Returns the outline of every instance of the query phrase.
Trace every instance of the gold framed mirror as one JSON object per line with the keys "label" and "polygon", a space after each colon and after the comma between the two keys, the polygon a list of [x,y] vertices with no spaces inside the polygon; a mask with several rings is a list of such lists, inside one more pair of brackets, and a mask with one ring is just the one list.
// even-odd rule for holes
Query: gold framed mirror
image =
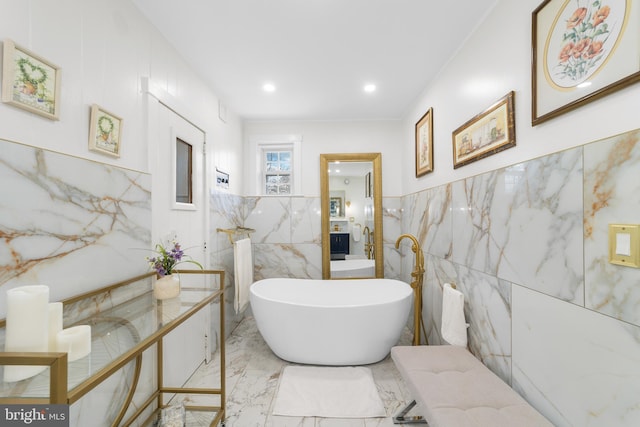
{"label": "gold framed mirror", "polygon": [[323,279],[372,277],[384,278],[382,214],[382,184],[381,153],[341,153],[341,154],[320,154],[322,253],[322,263]]}

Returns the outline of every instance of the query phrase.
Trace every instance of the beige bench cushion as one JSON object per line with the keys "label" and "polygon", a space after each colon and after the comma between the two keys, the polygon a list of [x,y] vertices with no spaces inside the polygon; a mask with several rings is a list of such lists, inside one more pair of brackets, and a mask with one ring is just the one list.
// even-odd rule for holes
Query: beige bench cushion
{"label": "beige bench cushion", "polygon": [[553,426],[518,394],[463,347],[448,346],[401,346],[392,348],[391,353],[392,358],[405,380],[412,395],[424,410],[423,415],[431,427],[532,427]]}

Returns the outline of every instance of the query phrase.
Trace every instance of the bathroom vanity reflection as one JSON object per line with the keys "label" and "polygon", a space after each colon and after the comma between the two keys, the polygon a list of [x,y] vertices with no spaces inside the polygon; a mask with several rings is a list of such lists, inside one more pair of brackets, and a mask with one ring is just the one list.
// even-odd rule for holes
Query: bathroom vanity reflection
{"label": "bathroom vanity reflection", "polygon": [[381,153],[345,153],[340,154],[320,154],[321,184],[321,197],[322,253],[323,279],[338,278],[373,277],[384,278],[382,230],[382,196]]}

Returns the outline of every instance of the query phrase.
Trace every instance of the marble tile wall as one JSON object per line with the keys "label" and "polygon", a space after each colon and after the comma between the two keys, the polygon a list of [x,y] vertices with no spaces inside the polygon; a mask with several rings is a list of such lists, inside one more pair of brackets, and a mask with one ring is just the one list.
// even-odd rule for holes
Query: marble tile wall
{"label": "marble tile wall", "polygon": [[[244,199],[240,196],[214,191],[210,194],[209,202],[210,228],[209,240],[210,244],[210,268],[225,271],[225,330],[228,336],[242,318],[242,313],[235,313],[234,308],[234,253],[231,241],[226,233],[218,232],[217,229],[234,229],[238,226],[244,226]],[[212,315],[212,319],[219,318],[219,314],[214,306]],[[215,324],[213,334],[219,336],[219,330]],[[243,235],[238,238],[246,237]]]}
{"label": "marble tile wall", "polygon": [[[276,277],[288,277],[322,279],[321,226],[320,197],[246,197],[244,201],[244,212],[242,225],[257,230],[251,236],[254,250],[255,280]],[[400,252],[395,249],[395,240],[400,234],[401,227],[402,199],[398,197],[383,198],[383,236],[385,275],[392,278],[400,276]]]}
{"label": "marble tile wall", "polygon": [[317,279],[322,278],[320,210],[320,199],[316,197],[247,197],[245,201],[245,226],[257,230],[252,236],[254,250],[255,276],[256,280],[275,277],[291,277]]}
{"label": "marble tile wall", "polygon": [[[50,290],[50,301],[56,301],[130,278],[148,272],[148,267],[144,260],[151,243],[151,179],[150,175],[0,139],[0,263],[0,318],[6,317],[6,290],[23,285],[41,284],[48,285]],[[120,372],[98,387],[99,391],[87,395],[70,408],[71,425],[91,425],[97,419],[113,419],[120,396],[128,375]],[[128,289],[121,293],[123,299],[109,293],[85,305],[76,305],[65,313],[65,326],[150,289],[148,284],[140,288]],[[137,391],[134,400],[137,405],[148,394],[147,385],[142,385]],[[70,376],[78,366],[71,364]]]}
{"label": "marble tile wall", "polygon": [[[640,201],[640,131],[634,131],[589,144],[403,197],[402,232],[416,234],[424,248],[426,265],[423,315],[430,344],[441,344],[440,325],[443,283],[454,282],[465,295],[465,314],[469,324],[469,346],[472,352],[558,426],[634,426],[640,424],[640,408],[637,403],[640,387],[639,363],[640,359],[640,270],[608,264],[608,223],[639,223]],[[402,278],[407,281],[413,265],[413,255],[406,246],[402,251]]]}
{"label": "marble tile wall", "polygon": [[22,285],[42,284],[50,286],[50,301],[56,301],[148,272],[148,266],[143,260],[149,254],[144,251],[150,247],[151,231],[151,177],[147,174],[120,168],[7,141],[0,140],[0,268],[0,319],[6,316],[5,298],[7,289]]}
{"label": "marble tile wall", "polygon": [[394,247],[397,239],[402,233],[402,198],[398,197],[383,197],[382,205],[383,207],[383,238],[384,260],[384,272],[386,278],[399,279],[402,271],[401,254],[401,250]]}
{"label": "marble tile wall", "polygon": [[606,251],[608,239],[608,224],[640,224],[640,131],[636,131],[584,147],[585,180],[584,184],[585,228],[584,248],[585,256],[585,306],[591,309],[635,325],[640,325],[640,270],[622,267],[607,263],[608,255]]}

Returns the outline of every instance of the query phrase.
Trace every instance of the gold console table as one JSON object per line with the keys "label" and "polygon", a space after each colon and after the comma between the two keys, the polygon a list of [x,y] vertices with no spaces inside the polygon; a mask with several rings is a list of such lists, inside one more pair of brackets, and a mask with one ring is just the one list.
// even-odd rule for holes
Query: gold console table
{"label": "gold console table", "polygon": [[[164,394],[186,394],[220,396],[220,406],[184,406],[187,411],[216,412],[210,426],[224,425],[225,409],[225,342],[224,319],[224,270],[179,270],[180,274],[189,275],[196,274],[205,275],[206,286],[182,286],[180,296],[171,300],[156,300],[152,294],[152,286],[156,273],[149,273],[62,301],[65,313],[65,327],[80,324],[101,325],[92,329],[92,352],[88,357],[90,369],[79,375],[68,370],[67,353],[30,353],[0,352],[0,365],[28,365],[49,366],[48,370],[31,378],[14,383],[2,383],[1,404],[73,404],[129,363],[134,362],[134,378],[118,414],[112,422],[112,426],[130,426],[144,413],[153,410],[142,425],[150,425],[162,407]],[[219,303],[219,316],[220,388],[190,388],[165,386],[163,380],[163,339],[166,335],[198,312],[216,301]],[[156,344],[156,375],[157,385],[149,397],[125,420],[125,416],[134,396],[141,372],[143,352]],[[134,337],[131,342],[117,347],[118,354],[105,356],[94,343],[119,328],[127,328]],[[116,301],[112,307],[102,307],[87,317],[82,317],[81,313],[89,306],[94,306],[109,300]],[[39,383],[39,389],[45,388],[47,392],[37,391],[31,394],[29,384]],[[125,299],[116,297],[117,292],[134,295]],[[67,325],[69,312],[74,312],[75,317]],[[4,328],[6,323],[3,318],[0,322],[0,328]],[[213,284],[217,276],[218,282],[217,290]],[[146,326],[137,329],[136,324]]]}

